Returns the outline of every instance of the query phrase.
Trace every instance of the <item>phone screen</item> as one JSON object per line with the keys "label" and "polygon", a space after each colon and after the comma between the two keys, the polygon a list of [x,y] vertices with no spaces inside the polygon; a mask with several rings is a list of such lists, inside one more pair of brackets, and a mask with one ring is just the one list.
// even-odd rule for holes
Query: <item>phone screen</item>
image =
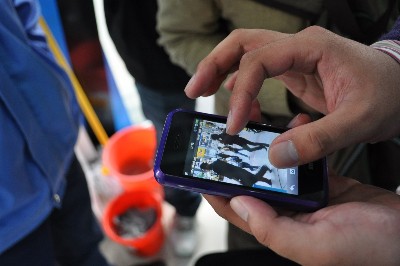
{"label": "phone screen", "polygon": [[327,187],[327,170],[325,158],[296,167],[284,169],[275,168],[268,159],[269,148],[273,140],[288,129],[251,122],[240,132],[234,136],[226,135],[226,117],[182,110],[175,110],[168,115],[158,149],[154,168],[155,178],[160,184],[202,193],[230,197],[238,195],[249,195],[265,200],[270,203],[296,210],[314,210],[326,205],[328,192]]}
{"label": "phone screen", "polygon": [[289,194],[298,195],[298,168],[279,169],[274,167],[268,160],[268,152],[270,143],[280,134],[259,129],[251,128],[246,128],[233,137],[225,133],[226,124],[199,118],[194,118],[183,171],[185,176],[217,181],[232,184]]}

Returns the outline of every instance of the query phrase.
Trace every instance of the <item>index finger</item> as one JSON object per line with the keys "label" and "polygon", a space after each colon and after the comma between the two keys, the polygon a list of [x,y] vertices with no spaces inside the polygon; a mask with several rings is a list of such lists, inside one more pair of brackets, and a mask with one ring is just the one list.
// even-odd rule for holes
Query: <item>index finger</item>
{"label": "index finger", "polygon": [[256,49],[270,42],[272,42],[287,36],[287,34],[272,31],[256,29],[239,29],[233,31],[228,37],[215,47],[211,53],[199,63],[197,70],[185,89],[186,94],[188,97],[193,99],[205,95],[209,95],[215,92],[229,73],[236,69],[243,55],[249,51]]}
{"label": "index finger", "polygon": [[[265,79],[282,75],[289,71],[293,71],[305,74],[311,74],[317,71],[318,64],[322,56],[322,48],[323,42],[318,43],[319,39],[311,39],[306,37],[312,35],[314,29],[309,29],[294,35],[288,35],[289,37],[280,39],[248,52],[242,56],[237,77],[232,93],[230,101],[230,115],[227,133],[232,134],[236,134],[243,129],[248,121],[248,112],[252,101],[257,95]],[[320,28],[314,34],[320,34],[322,39],[322,33]]]}

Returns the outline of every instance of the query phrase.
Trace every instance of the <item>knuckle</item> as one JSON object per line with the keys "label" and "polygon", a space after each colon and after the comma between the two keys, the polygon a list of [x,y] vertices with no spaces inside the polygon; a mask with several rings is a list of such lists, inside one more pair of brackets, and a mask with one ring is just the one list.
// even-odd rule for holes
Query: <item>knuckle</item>
{"label": "knuckle", "polygon": [[236,29],[232,30],[231,34],[230,32],[230,37],[235,39],[239,39],[239,41],[242,37],[244,33],[245,35],[246,30],[241,28]]}
{"label": "knuckle", "polygon": [[254,53],[252,52],[248,52],[244,54],[243,55],[240,60],[240,64],[242,65],[243,64],[248,64],[253,62],[254,58]]}
{"label": "knuckle", "polygon": [[240,65],[239,69],[247,69],[249,72],[254,74],[254,73],[258,72],[258,70],[264,71],[264,69],[260,59],[259,51],[257,50],[253,51],[251,51],[244,54],[243,55],[240,60]]}
{"label": "knuckle", "polygon": [[[301,42],[304,42],[309,45],[317,43],[320,47],[320,49],[322,49],[326,47],[331,47],[331,40],[337,35],[332,32],[326,29],[319,26],[311,26],[293,35]],[[315,36],[319,36],[319,38],[314,38]]]}
{"label": "knuckle", "polygon": [[315,35],[320,36],[322,34],[326,34],[330,32],[326,29],[319,26],[313,25],[309,27],[308,27],[301,32],[303,32],[308,33],[312,35]]}
{"label": "knuckle", "polygon": [[205,58],[202,61],[201,60],[197,66],[197,70],[196,72],[206,71],[206,72],[211,74],[215,76],[216,77],[220,75],[225,74],[226,71],[223,66],[222,67],[218,61],[218,59],[217,55],[210,54],[210,55]]}
{"label": "knuckle", "polygon": [[310,146],[313,150],[313,153],[317,154],[318,156],[329,153],[329,145],[331,137],[327,131],[321,128],[317,128],[316,130],[309,131],[307,136],[308,140],[309,141],[305,143],[309,143],[312,145]]}

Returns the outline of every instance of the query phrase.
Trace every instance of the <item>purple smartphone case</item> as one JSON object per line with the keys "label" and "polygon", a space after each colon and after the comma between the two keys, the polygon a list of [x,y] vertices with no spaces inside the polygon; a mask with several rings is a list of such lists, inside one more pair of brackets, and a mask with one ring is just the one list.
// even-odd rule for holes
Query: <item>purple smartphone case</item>
{"label": "purple smartphone case", "polygon": [[[171,112],[168,115],[165,122],[161,139],[156,154],[154,169],[154,175],[158,183],[163,185],[200,193],[223,196],[230,198],[240,195],[252,196],[263,200],[271,205],[297,211],[314,211],[326,206],[328,197],[328,190],[327,169],[325,168],[323,173],[324,195],[320,201],[301,199],[281,193],[275,193],[266,190],[262,192],[249,188],[214,182],[205,182],[200,179],[182,177],[170,175],[163,173],[160,167],[165,145],[172,120],[173,115],[177,112],[199,113],[198,112],[190,111],[179,109]],[[212,117],[222,117],[216,115],[206,114]]]}

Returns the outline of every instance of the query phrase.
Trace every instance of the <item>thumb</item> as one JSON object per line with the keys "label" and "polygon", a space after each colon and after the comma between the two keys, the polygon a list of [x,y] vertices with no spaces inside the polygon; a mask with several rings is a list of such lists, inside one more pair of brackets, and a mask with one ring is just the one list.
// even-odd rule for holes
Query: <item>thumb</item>
{"label": "thumb", "polygon": [[[279,168],[285,168],[308,163],[319,159],[335,151],[355,143],[362,141],[361,136],[359,135],[361,123],[357,122],[361,120],[344,109],[340,110],[338,109],[324,117],[316,121],[293,128],[285,132],[276,138],[271,144],[269,152],[269,158],[272,164]],[[354,125],[359,125],[356,130]]]}
{"label": "thumb", "polygon": [[251,232],[257,239],[260,243],[271,249],[278,254],[282,256],[298,262],[304,259],[300,257],[303,254],[309,254],[316,246],[311,245],[310,238],[312,235],[311,226],[306,223],[298,222],[289,217],[283,216],[279,216],[273,208],[261,200],[247,196],[237,196],[232,199],[230,203],[233,210],[243,219],[248,223]]}

